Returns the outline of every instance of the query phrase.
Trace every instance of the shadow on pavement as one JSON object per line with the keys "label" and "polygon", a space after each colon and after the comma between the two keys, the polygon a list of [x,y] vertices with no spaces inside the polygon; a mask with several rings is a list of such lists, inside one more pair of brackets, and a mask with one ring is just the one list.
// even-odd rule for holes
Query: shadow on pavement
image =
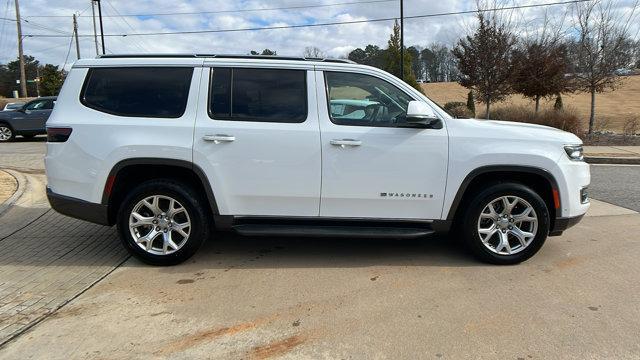
{"label": "shadow on pavement", "polygon": [[[444,236],[436,236],[420,239],[405,240],[395,239],[304,238],[246,237],[231,233],[219,232],[206,242],[186,264],[193,264],[197,267],[218,269],[235,268],[270,268],[361,267],[379,265],[408,266],[474,266],[482,265],[465,252],[460,244]],[[0,246],[4,249],[0,256],[0,267],[10,265],[44,267],[49,266],[91,266],[107,263],[116,264],[126,256],[117,234],[116,228],[97,225],[63,216],[53,211],[49,211],[34,221],[0,240]],[[135,260],[127,262],[127,266],[149,266]]]}
{"label": "shadow on pavement", "polygon": [[12,142],[19,143],[39,142],[45,142],[48,140],[47,139],[46,135],[39,135],[32,138],[25,138],[19,135],[12,140]]}
{"label": "shadow on pavement", "polygon": [[249,269],[272,268],[346,268],[376,266],[476,266],[482,265],[467,253],[459,243],[445,236],[435,236],[412,240],[398,239],[360,239],[338,238],[301,238],[245,237],[230,233],[218,233],[216,238],[206,242],[190,262],[196,268],[244,268]]}

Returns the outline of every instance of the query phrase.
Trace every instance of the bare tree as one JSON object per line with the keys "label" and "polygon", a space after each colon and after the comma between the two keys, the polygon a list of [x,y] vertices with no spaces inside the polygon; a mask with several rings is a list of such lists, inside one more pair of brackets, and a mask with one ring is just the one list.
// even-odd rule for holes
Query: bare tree
{"label": "bare tree", "polygon": [[325,54],[318,48],[314,46],[312,47],[305,47],[303,54],[303,57],[308,58],[316,58],[320,59],[325,57]]}
{"label": "bare tree", "polygon": [[[562,23],[553,23],[545,12],[542,24],[535,24],[533,34],[528,36],[518,44],[513,52],[512,57],[513,66],[512,87],[515,92],[535,101],[535,112],[538,113],[541,98],[549,98],[556,97],[560,94],[571,91],[571,81],[566,75],[570,69],[567,45],[563,41],[563,29]],[[566,17],[566,13],[562,17],[563,22]]]}
{"label": "bare tree", "polygon": [[618,10],[612,1],[606,1],[594,0],[594,1],[575,4],[575,13],[576,29],[578,34],[573,53],[575,57],[574,62],[576,67],[574,77],[577,89],[591,93],[591,105],[589,123],[589,135],[593,132],[595,122],[596,94],[614,90],[621,84],[622,78],[615,75],[615,70],[629,66],[632,58],[627,41],[629,36],[631,24],[638,6],[638,0],[633,3],[631,10],[623,13]]}
{"label": "bare tree", "polygon": [[458,62],[458,68],[460,72],[459,83],[475,92],[477,99],[486,105],[485,117],[489,118],[490,107],[491,103],[502,100],[512,92],[511,83],[512,68],[511,55],[515,41],[515,37],[505,24],[497,21],[495,17],[487,18],[483,12],[478,12],[479,25],[473,34],[459,40],[457,45],[452,51]]}

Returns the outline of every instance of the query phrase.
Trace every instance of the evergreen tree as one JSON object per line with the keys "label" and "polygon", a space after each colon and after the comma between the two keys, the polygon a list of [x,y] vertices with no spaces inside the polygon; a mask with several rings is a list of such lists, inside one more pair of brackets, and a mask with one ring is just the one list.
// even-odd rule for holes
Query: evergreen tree
{"label": "evergreen tree", "polygon": [[422,92],[421,88],[417,82],[412,69],[412,62],[410,54],[405,49],[404,64],[404,78],[400,75],[401,69],[400,63],[401,62],[400,28],[397,21],[395,21],[392,33],[388,42],[388,48],[385,54],[385,63],[383,69],[388,72],[404,80],[409,85]]}
{"label": "evergreen tree", "polygon": [[466,106],[473,115],[475,118],[475,111],[476,113],[473,91],[469,91],[467,97],[467,101]]}

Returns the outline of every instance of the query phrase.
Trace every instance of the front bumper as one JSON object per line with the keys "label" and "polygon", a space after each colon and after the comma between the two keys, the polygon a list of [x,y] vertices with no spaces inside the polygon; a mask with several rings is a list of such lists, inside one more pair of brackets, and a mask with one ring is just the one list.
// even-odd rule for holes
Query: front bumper
{"label": "front bumper", "polygon": [[108,219],[108,206],[106,205],[93,203],[78,199],[54,193],[48,186],[47,188],[47,197],[52,208],[58,212],[64,215],[102,225],[110,225]]}
{"label": "front bumper", "polygon": [[584,215],[585,214],[572,217],[559,217],[555,219],[553,226],[549,233],[549,236],[561,236],[564,231],[580,222]]}

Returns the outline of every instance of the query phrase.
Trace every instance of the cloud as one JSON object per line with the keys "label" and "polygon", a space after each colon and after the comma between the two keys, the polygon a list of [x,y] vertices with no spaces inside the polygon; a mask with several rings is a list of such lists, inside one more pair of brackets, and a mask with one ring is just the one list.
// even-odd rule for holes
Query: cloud
{"label": "cloud", "polygon": [[[137,33],[223,29],[345,21],[395,17],[399,16],[398,1],[393,1],[302,9],[259,11],[170,16],[113,17],[118,14],[138,14],[221,11],[274,8],[305,5],[303,0],[268,0],[215,1],[199,0],[172,2],[156,0],[135,1],[117,0],[102,0],[105,34]],[[282,55],[301,55],[305,47],[314,46],[331,56],[343,56],[355,48],[373,44],[385,47],[393,24],[389,21],[335,26],[224,33],[145,36],[107,37],[105,43],[109,53],[247,53],[251,50],[273,49]],[[25,35],[72,33],[71,13],[80,12],[79,31],[83,36],[80,41],[82,57],[92,57],[96,55],[93,39],[93,25],[88,0],[31,0],[21,2],[22,17],[29,21],[22,27]],[[473,15],[458,15],[405,20],[405,44],[426,46],[435,42],[452,44],[465,33],[468,24],[474,24]],[[24,41],[25,54],[32,55],[43,62],[61,65],[67,60],[68,65],[75,60],[75,47],[70,37],[61,38],[27,37]],[[476,3],[462,0],[435,1],[429,0],[405,0],[405,16],[471,10]],[[4,63],[16,58],[16,41],[15,22],[3,21],[4,31],[0,37],[0,62]],[[521,16],[530,20],[540,16],[541,10],[524,11]],[[340,2],[354,2],[354,0],[321,0],[305,4],[334,4]],[[13,4],[10,0],[5,17],[14,18]],[[622,9],[634,0],[620,0]],[[5,13],[4,2],[0,2],[0,17]],[[535,0],[520,0],[517,4],[535,3]],[[58,15],[63,17],[37,17],[41,15]]]}

